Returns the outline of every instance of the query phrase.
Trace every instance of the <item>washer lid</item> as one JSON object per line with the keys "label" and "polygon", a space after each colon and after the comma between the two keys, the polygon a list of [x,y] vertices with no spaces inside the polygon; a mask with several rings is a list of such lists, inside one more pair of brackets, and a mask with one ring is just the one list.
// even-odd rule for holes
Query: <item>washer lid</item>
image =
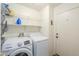
{"label": "washer lid", "polygon": [[30,36],[33,41],[41,41],[49,39],[47,38],[49,37],[44,36],[43,34],[39,32],[34,32],[36,33],[32,32],[34,33],[30,33]]}
{"label": "washer lid", "polygon": [[9,56],[32,56],[32,51],[26,48],[22,48],[18,49],[14,51],[10,52]]}

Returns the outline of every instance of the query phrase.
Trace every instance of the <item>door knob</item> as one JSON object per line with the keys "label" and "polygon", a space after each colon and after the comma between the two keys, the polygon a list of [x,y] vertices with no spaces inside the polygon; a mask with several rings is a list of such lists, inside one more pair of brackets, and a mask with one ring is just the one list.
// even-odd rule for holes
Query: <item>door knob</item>
{"label": "door knob", "polygon": [[55,37],[58,38],[58,36]]}
{"label": "door knob", "polygon": [[58,33],[55,34],[58,35]]}

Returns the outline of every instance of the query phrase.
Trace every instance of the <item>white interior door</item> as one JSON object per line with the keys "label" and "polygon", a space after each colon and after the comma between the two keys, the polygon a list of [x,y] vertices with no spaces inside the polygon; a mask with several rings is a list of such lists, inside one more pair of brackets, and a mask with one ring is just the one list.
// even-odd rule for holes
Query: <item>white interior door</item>
{"label": "white interior door", "polygon": [[[75,9],[70,10],[62,13],[55,16],[55,21],[54,19],[55,24],[54,29],[55,27],[55,32],[54,30],[55,33],[55,37],[54,35],[55,39],[55,42],[56,46],[55,44],[56,48],[55,46],[56,52],[57,53],[60,55],[79,55],[79,8],[75,8]],[[58,33],[58,38],[56,38],[56,33]]]}

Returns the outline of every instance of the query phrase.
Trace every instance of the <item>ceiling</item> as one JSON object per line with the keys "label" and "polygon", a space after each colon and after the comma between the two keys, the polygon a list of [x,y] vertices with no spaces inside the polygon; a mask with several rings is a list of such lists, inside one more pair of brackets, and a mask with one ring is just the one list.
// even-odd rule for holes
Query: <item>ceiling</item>
{"label": "ceiling", "polygon": [[[23,3],[20,5],[23,5],[37,10],[41,10],[42,9],[49,4],[49,3]],[[53,7],[55,7],[59,5],[61,3],[50,3]]]}

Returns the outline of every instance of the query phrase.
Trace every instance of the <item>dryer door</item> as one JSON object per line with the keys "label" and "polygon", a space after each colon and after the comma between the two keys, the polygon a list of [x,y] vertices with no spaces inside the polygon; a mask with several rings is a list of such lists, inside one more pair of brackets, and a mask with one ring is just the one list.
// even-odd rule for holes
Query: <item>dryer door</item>
{"label": "dryer door", "polygon": [[32,56],[32,51],[26,48],[21,48],[19,49],[18,49],[14,51],[13,51],[8,55],[11,56]]}

